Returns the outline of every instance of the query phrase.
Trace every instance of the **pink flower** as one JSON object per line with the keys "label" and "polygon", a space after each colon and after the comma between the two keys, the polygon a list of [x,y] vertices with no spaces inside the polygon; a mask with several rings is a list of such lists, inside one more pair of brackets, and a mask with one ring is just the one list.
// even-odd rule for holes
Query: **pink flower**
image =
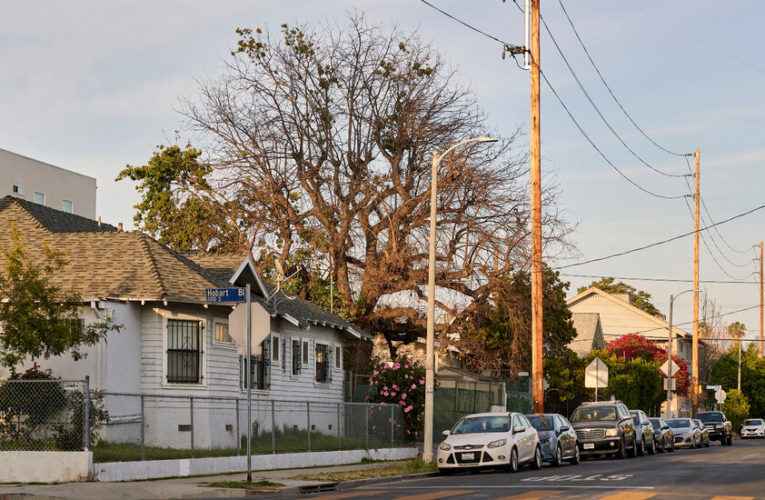
{"label": "pink flower", "polygon": [[424,385],[425,384],[425,380],[424,379],[420,379],[420,382],[419,380],[420,385]]}
{"label": "pink flower", "polygon": [[406,399],[407,395],[405,393],[401,393],[403,394],[400,394],[400,396],[402,400],[402,401]]}
{"label": "pink flower", "polygon": [[393,384],[392,387],[395,390],[399,390],[399,387],[395,384]]}
{"label": "pink flower", "polygon": [[400,369],[401,366],[400,363],[396,362],[395,364],[394,362],[393,369],[396,370]]}
{"label": "pink flower", "polygon": [[384,391],[387,391],[388,389],[387,385],[386,387],[385,385],[383,388]]}
{"label": "pink flower", "polygon": [[374,431],[376,429],[376,425],[373,425],[372,428]]}
{"label": "pink flower", "polygon": [[388,422],[392,423],[394,421],[392,420],[394,419],[390,418],[389,417]]}
{"label": "pink flower", "polygon": [[406,406],[406,402],[402,400],[398,403],[401,404],[399,405]]}
{"label": "pink flower", "polygon": [[391,397],[395,397],[396,395],[396,393],[395,392],[391,392],[390,395]]}
{"label": "pink flower", "polygon": [[416,389],[416,384],[412,384],[411,387],[412,390]]}

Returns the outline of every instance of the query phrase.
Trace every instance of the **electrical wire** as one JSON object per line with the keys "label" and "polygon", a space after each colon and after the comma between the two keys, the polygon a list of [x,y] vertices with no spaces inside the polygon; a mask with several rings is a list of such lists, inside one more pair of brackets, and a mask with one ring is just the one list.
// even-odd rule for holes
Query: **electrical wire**
{"label": "electrical wire", "polygon": [[[642,281],[659,282],[686,283],[692,283],[695,281],[691,279],[654,278],[640,277],[624,277],[616,276],[594,275],[560,273],[561,276],[594,279],[612,278],[616,280]],[[704,284],[743,284],[750,285],[757,284],[759,283],[739,280],[732,281],[728,280],[700,280],[699,283]]]}
{"label": "electrical wire", "polygon": [[486,37],[503,44],[504,45],[511,46],[512,44],[505,42],[500,39],[481,30],[465,22],[443,10],[434,5],[426,0],[419,0],[423,3],[444,15],[472,30]]}
{"label": "electrical wire", "polygon": [[[697,322],[707,321],[711,319],[719,318],[761,307],[758,305],[748,307],[736,310],[726,313],[722,313],[704,318],[700,318]],[[645,333],[658,330],[666,330],[668,327],[661,326],[643,330],[632,332],[636,334]],[[694,320],[673,324],[673,328],[676,327],[689,325],[693,325]]]}
{"label": "electrical wire", "polygon": [[[619,108],[637,130],[649,141],[656,147],[669,154],[677,156],[686,156],[689,154],[674,152],[659,144],[646,133],[635,121],[625,108],[609,86],[584,43],[578,31],[574,25],[572,20],[563,4],[562,0],[558,0],[560,6],[580,45],[584,51],[587,57],[601,81]],[[665,175],[669,175],[662,172]]]}
{"label": "electrical wire", "polygon": [[587,91],[566,57],[549,27],[546,22],[543,16],[539,15],[545,29],[552,42],[578,86],[601,120],[622,145],[627,149],[627,151],[641,163],[655,172],[668,177],[685,177],[687,174],[672,174],[661,170],[648,163],[629,146],[616,131],[603,114]]}
{"label": "electrical wire", "polygon": [[[624,251],[597,258],[591,259],[584,261],[551,268],[557,270],[583,265],[633,253],[675,241],[694,234],[695,230],[690,232],[686,233],[663,240]],[[761,205],[745,212],[740,213],[714,224],[716,225],[721,225],[763,209],[765,205]],[[705,231],[711,228],[713,226],[706,226],[699,229],[699,232]]]}

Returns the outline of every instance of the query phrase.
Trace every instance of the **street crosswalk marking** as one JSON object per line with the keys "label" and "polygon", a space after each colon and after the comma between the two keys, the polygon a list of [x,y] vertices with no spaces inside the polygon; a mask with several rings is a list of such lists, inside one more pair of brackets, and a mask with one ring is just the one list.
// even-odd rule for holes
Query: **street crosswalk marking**
{"label": "street crosswalk marking", "polygon": [[600,498],[599,500],[645,500],[650,498],[656,496],[656,493],[652,493],[637,491],[624,491],[618,493]]}
{"label": "street crosswalk marking", "polygon": [[566,492],[566,490],[536,490],[534,491],[525,492],[520,494],[502,497],[495,499],[496,500],[540,500],[550,496],[561,494]]}
{"label": "street crosswalk marking", "polygon": [[359,497],[376,495],[381,494],[386,492],[382,490],[360,491],[356,491],[343,493],[324,495],[317,497],[323,500],[337,500],[349,498],[355,498]]}
{"label": "street crosswalk marking", "polygon": [[429,493],[425,493],[417,495],[413,495],[401,497],[395,497],[396,500],[432,500],[451,496],[460,495],[464,495],[472,493],[475,493],[476,490],[447,490],[443,491],[438,491]]}
{"label": "street crosswalk marking", "polygon": [[755,497],[747,496],[716,496],[711,499],[712,500],[753,500],[754,498]]}

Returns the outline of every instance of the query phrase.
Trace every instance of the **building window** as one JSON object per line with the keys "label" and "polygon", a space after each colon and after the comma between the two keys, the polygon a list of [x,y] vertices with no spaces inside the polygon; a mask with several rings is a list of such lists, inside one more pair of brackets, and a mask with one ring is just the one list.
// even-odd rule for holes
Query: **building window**
{"label": "building window", "polygon": [[335,350],[335,366],[338,370],[342,368],[342,348],[336,345]]}
{"label": "building window", "polygon": [[72,213],[73,209],[73,206],[71,201],[67,200],[62,200],[61,205],[61,209],[63,212]]}
{"label": "building window", "polygon": [[233,343],[233,340],[229,334],[228,323],[220,323],[216,322],[214,326],[215,334],[215,340],[219,342]]}
{"label": "building window", "polygon": [[275,362],[278,362],[280,358],[280,352],[279,337],[275,336],[272,336],[272,349],[271,353],[272,355],[271,360]]}
{"label": "building window", "polygon": [[292,375],[296,376],[300,374],[302,367],[302,361],[301,344],[302,344],[300,340],[293,340],[291,345],[292,351]]}
{"label": "building window", "polygon": [[309,362],[309,345],[308,341],[303,341],[302,348],[302,365],[307,367]]}
{"label": "building window", "polygon": [[15,185],[13,185],[12,188],[12,192],[15,194],[22,196],[24,195],[24,190],[23,186]]}
{"label": "building window", "polygon": [[167,383],[192,384],[201,383],[202,379],[201,373],[202,351],[201,347],[200,322],[196,321],[167,319]]}
{"label": "building window", "polygon": [[326,383],[328,380],[328,345],[316,344],[315,357],[316,355],[316,365],[315,378],[316,382]]}
{"label": "building window", "polygon": [[34,192],[34,203],[45,205],[45,194],[40,192]]}

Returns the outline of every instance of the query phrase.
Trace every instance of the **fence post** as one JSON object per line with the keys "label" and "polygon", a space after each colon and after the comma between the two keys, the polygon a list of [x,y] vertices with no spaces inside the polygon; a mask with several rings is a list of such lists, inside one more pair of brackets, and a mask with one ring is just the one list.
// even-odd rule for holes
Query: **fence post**
{"label": "fence post", "polygon": [[193,395],[190,399],[190,431],[191,453],[191,458],[194,458],[194,404],[193,406],[194,400]]}
{"label": "fence post", "polygon": [[311,449],[311,429],[310,408],[310,402],[306,402],[307,428],[307,438],[308,450],[310,453]]}
{"label": "fence post", "polygon": [[89,414],[90,398],[89,377],[90,376],[86,375],[84,380],[83,403],[83,441],[84,451],[88,451],[89,447]]}
{"label": "fence post", "polygon": [[369,416],[370,408],[371,408],[369,404],[366,404],[365,419],[365,445],[366,449],[369,449]]}
{"label": "fence post", "polygon": [[474,382],[473,399],[472,412],[474,413],[478,411],[479,410],[476,410],[477,387],[477,381]]}
{"label": "fence post", "polygon": [[393,447],[394,435],[394,407],[395,406],[391,405],[390,410],[390,440],[391,448]]}
{"label": "fence post", "polygon": [[241,455],[241,444],[240,425],[239,400],[239,396],[236,399],[236,415],[235,432],[237,444],[237,456]]}
{"label": "fence post", "polygon": [[454,402],[453,419],[453,423],[452,425],[457,422],[458,418],[458,404],[459,400],[458,396],[459,392],[459,380],[455,378],[454,385],[455,383],[454,392]]}
{"label": "fence post", "polygon": [[341,450],[341,430],[340,426],[341,422],[341,404],[337,402],[337,436],[338,450]]}
{"label": "fence post", "polygon": [[145,395],[141,394],[140,398],[140,402],[141,420],[140,418],[141,426],[140,438],[141,442],[141,460],[144,461],[145,459],[145,405],[144,396]]}
{"label": "fence post", "polygon": [[276,453],[276,432],[275,409],[275,402],[273,399],[271,402],[271,417],[272,437],[271,441],[272,447],[272,454]]}

